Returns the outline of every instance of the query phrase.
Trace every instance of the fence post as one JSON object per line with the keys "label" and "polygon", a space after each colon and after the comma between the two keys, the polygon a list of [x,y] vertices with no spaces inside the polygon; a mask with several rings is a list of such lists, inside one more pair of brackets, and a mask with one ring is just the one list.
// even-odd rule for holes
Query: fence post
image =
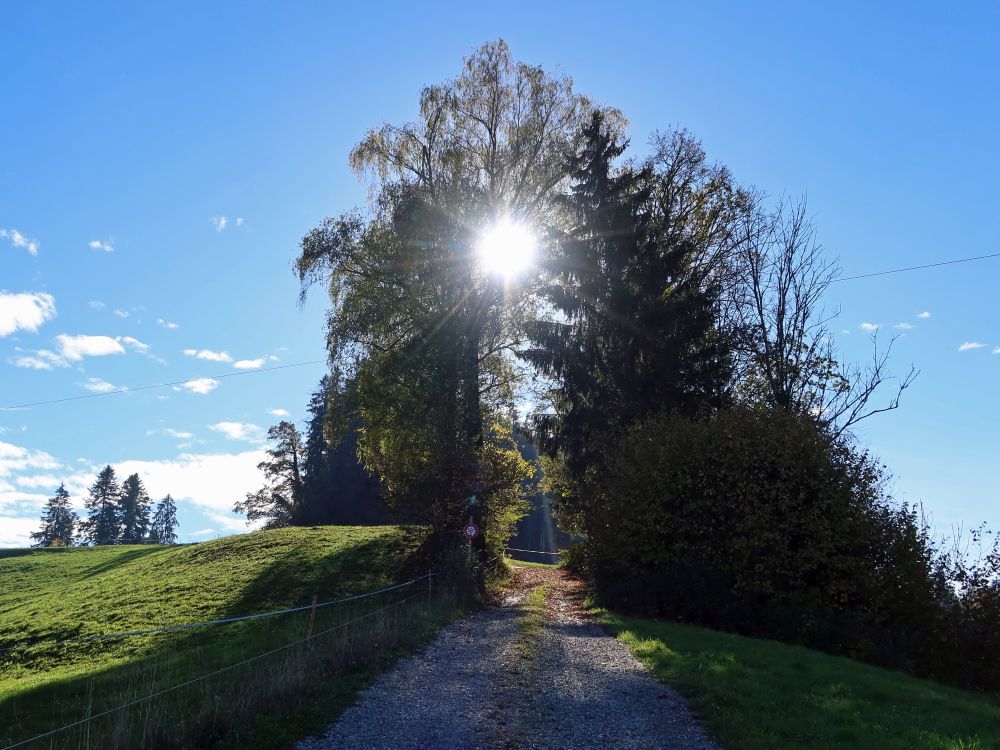
{"label": "fence post", "polygon": [[307,639],[311,639],[313,630],[316,608],[318,595],[314,593],[312,600],[308,630],[307,635]]}

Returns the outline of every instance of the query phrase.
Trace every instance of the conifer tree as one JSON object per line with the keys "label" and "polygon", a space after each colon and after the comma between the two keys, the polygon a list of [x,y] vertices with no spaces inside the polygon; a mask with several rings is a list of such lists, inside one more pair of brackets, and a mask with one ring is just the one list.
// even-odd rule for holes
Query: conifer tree
{"label": "conifer tree", "polygon": [[303,447],[301,435],[293,422],[284,420],[268,429],[268,438],[275,446],[266,450],[270,460],[261,461],[256,467],[264,473],[267,484],[256,492],[247,493],[245,500],[234,504],[234,513],[245,514],[249,522],[265,520],[264,528],[277,528],[292,525],[300,509],[304,493],[303,470]]}
{"label": "conifer tree", "polygon": [[41,520],[42,528],[37,532],[30,533],[35,542],[37,547],[63,546],[69,546],[73,543],[74,535],[78,521],[77,515],[71,507],[70,496],[65,488],[64,484],[60,484],[53,497],[48,500]]}
{"label": "conifer tree", "polygon": [[85,504],[88,511],[88,518],[84,525],[84,538],[88,544],[95,545],[116,544],[119,538],[120,528],[119,503],[122,493],[113,468],[108,464],[99,474],[95,482],[91,487]]}
{"label": "conifer tree", "polygon": [[522,355],[557,384],[551,395],[556,412],[539,418],[537,434],[547,455],[557,458],[571,483],[599,467],[603,452],[623,428],[654,413],[673,410],[694,417],[722,403],[724,390],[729,380],[727,349],[716,328],[715,304],[717,292],[710,281],[692,272],[701,249],[684,237],[664,230],[652,198],[657,178],[651,169],[615,168],[614,162],[625,150],[597,113],[584,130],[584,145],[571,161],[572,188],[563,205],[575,224],[555,249],[546,296],[557,316],[530,324],[527,333],[535,346]]}
{"label": "conifer tree", "polygon": [[160,544],[170,545],[178,543],[175,531],[178,525],[176,514],[176,504],[169,493],[157,504],[150,527],[149,541]]}
{"label": "conifer tree", "polygon": [[120,532],[119,543],[126,544],[139,544],[146,540],[150,521],[149,516],[151,501],[138,473],[129,476],[122,485],[119,512],[121,528]]}

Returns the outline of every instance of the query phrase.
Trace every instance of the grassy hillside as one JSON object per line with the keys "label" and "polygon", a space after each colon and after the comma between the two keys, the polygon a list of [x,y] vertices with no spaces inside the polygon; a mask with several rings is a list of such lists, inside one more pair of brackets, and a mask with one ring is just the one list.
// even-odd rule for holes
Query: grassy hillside
{"label": "grassy hillside", "polygon": [[[309,613],[134,638],[59,644],[66,639],[237,616],[310,603],[314,593],[323,601],[377,589],[397,581],[420,536],[418,530],[393,527],[317,527],[259,532],[196,545],[171,547],[149,546],[6,551],[0,555],[0,747],[207,673],[305,637]],[[313,633],[344,625],[301,648],[285,651],[240,669],[90,724],[90,740],[79,730],[57,736],[54,747],[201,746],[252,743],[256,746],[278,746],[293,734],[323,723],[394,651],[427,633],[454,610],[449,603],[429,608],[425,582],[377,597],[318,610]],[[341,675],[335,690],[317,691],[311,681],[332,670]],[[367,658],[368,644],[381,640],[385,647]],[[271,707],[258,717],[261,704]],[[272,706],[284,706],[279,717]]]}
{"label": "grassy hillside", "polygon": [[681,691],[705,726],[729,750],[988,750],[1000,748],[1000,700],[997,696],[981,695],[799,647],[664,622],[622,617],[601,611],[602,619],[657,676]]}

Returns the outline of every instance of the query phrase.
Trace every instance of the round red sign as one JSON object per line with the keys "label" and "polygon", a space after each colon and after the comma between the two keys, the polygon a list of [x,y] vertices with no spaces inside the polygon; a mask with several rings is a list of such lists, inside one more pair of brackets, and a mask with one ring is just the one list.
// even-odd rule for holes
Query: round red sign
{"label": "round red sign", "polygon": [[463,534],[469,539],[471,539],[478,535],[479,529],[475,524],[470,522],[463,529]]}

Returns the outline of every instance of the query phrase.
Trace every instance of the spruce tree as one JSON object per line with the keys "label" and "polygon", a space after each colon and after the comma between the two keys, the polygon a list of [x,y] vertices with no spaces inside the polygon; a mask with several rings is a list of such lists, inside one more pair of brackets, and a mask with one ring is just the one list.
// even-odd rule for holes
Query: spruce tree
{"label": "spruce tree", "polygon": [[41,520],[42,528],[38,531],[30,534],[36,543],[32,546],[42,547],[59,546],[69,546],[73,543],[74,535],[78,521],[77,514],[72,510],[70,496],[64,485],[60,484],[53,497],[48,500]]}
{"label": "spruce tree", "polygon": [[574,225],[557,243],[550,264],[546,299],[557,315],[531,323],[527,331],[534,347],[522,355],[557,384],[551,396],[556,411],[537,420],[537,434],[547,455],[560,459],[569,480],[581,480],[590,471],[599,470],[602,453],[626,427],[656,412],[675,411],[694,417],[720,404],[729,376],[727,350],[716,329],[716,289],[696,272],[698,247],[664,223],[653,195],[657,177],[650,169],[615,168],[614,162],[625,150],[596,114],[584,131],[584,145],[571,160],[572,187],[563,204]]}
{"label": "spruce tree", "polygon": [[150,521],[149,516],[151,501],[138,473],[129,476],[122,485],[119,509],[119,515],[121,527],[119,543],[126,544],[138,544],[146,541]]}
{"label": "spruce tree", "polygon": [[175,531],[178,525],[176,514],[176,504],[169,493],[157,504],[150,527],[149,540],[154,543],[169,545],[178,543]]}
{"label": "spruce tree", "polygon": [[83,524],[85,541],[92,545],[101,545],[114,544],[119,540],[120,528],[119,503],[122,493],[113,468],[108,464],[99,474],[95,482],[91,487],[85,504],[88,511],[88,520]]}

